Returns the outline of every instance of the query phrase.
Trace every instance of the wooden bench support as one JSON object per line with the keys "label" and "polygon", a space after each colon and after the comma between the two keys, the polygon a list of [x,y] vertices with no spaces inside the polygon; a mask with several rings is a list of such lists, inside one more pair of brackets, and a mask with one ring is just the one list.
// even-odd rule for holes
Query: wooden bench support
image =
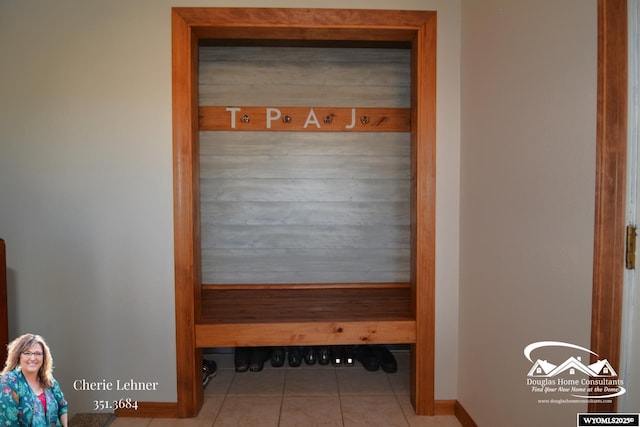
{"label": "wooden bench support", "polygon": [[313,345],[368,344],[401,344],[415,342],[415,321],[362,321],[358,322],[332,322],[260,323],[200,324],[196,325],[196,345],[201,348],[212,347],[274,346]]}

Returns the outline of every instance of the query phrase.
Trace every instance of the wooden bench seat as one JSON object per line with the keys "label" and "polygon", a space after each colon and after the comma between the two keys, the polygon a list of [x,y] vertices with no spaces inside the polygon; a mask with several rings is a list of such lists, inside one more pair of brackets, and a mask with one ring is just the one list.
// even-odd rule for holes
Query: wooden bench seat
{"label": "wooden bench seat", "polygon": [[381,284],[376,286],[330,287],[313,286],[297,287],[269,287],[203,286],[201,301],[202,305],[200,320],[196,325],[196,344],[198,348],[269,345],[297,345],[391,343],[415,343],[416,323],[412,314],[410,288],[408,284]]}

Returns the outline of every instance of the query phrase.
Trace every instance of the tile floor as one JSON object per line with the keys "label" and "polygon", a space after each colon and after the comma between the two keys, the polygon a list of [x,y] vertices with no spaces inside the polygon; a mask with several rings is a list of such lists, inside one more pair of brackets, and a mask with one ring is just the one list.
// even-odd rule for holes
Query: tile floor
{"label": "tile floor", "polygon": [[309,366],[274,368],[267,362],[263,371],[236,373],[233,366],[233,355],[226,354],[205,356],[215,360],[219,370],[204,391],[204,405],[198,416],[191,419],[153,419],[117,418],[109,427],[160,427],[164,426],[213,427],[235,426],[248,427],[274,426],[287,427],[293,426],[380,427],[459,427],[460,424],[454,416],[423,417],[415,415],[409,396],[409,351],[394,352],[398,363],[398,373],[387,374],[382,371],[366,372],[361,365],[336,367],[315,365]]}

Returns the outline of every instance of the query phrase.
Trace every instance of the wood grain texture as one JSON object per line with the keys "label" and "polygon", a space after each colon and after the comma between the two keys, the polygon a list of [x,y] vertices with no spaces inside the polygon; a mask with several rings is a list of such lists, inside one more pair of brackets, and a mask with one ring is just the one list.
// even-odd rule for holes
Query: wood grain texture
{"label": "wood grain texture", "polygon": [[[410,110],[398,108],[326,107],[289,107],[275,106],[255,107],[233,106],[228,107],[210,106],[202,106],[199,111],[199,118],[200,130],[207,131],[261,131],[351,132],[408,132],[410,128]],[[241,117],[247,117],[249,121],[243,122]],[[336,93],[345,94],[344,90]],[[283,120],[287,116],[288,121]]]}
{"label": "wood grain texture", "polygon": [[9,342],[8,321],[8,312],[7,277],[6,252],[6,245],[4,240],[0,238],[0,316],[0,344],[1,348],[0,355],[3,361],[6,360],[7,354],[7,346]]}
{"label": "wood grain texture", "polygon": [[[206,110],[209,106],[264,107],[301,108],[307,118],[309,107],[335,109],[319,112],[318,117],[321,121],[326,115],[336,114],[336,120],[350,121],[350,109],[345,119],[339,108],[364,108],[387,109],[381,113],[375,110],[366,112],[371,118],[369,126],[358,126],[363,130],[369,130],[387,116],[399,125],[408,126],[411,84],[410,63],[411,51],[407,48],[386,49],[382,48],[345,48],[245,47],[204,47],[200,47],[199,83],[199,105]],[[260,115],[250,114],[251,122],[243,127],[251,129],[254,120],[263,120],[264,112]],[[336,129],[336,125],[323,127],[326,132]],[[289,127],[293,127],[300,119],[295,117]],[[382,131],[387,126],[376,126]],[[299,115],[295,110],[291,110],[295,116]]]}
{"label": "wood grain texture", "polygon": [[203,393],[201,385],[201,351],[196,347],[194,325],[200,310],[200,294],[199,207],[198,203],[199,185],[197,127],[197,40],[183,18],[174,10],[172,14],[172,55],[173,137],[174,209],[175,304],[176,336],[177,382],[177,416],[182,417],[194,416],[203,404]]}
{"label": "wood grain texture", "polygon": [[295,289],[216,289],[203,291],[203,310],[201,322],[208,323],[255,323],[261,321],[266,323],[289,322],[342,321],[365,320],[413,320],[410,305],[410,292],[408,288],[397,287],[387,288],[382,287],[368,288]]}
{"label": "wood grain texture", "polygon": [[399,187],[400,183],[382,179],[368,179],[364,187],[354,180],[343,182],[339,187],[333,179],[314,179],[313,181],[297,179],[273,178],[270,182],[260,179],[249,179],[223,180],[203,179],[201,184],[202,190],[202,202],[222,201],[284,202],[296,201],[301,202],[342,202],[349,200],[356,202],[371,202],[378,201],[406,203],[404,196],[410,192],[409,179],[407,185]]}
{"label": "wood grain texture", "polygon": [[[622,302],[625,247],[625,218],[627,139],[627,2],[622,0],[598,0],[598,62],[596,168],[596,201],[594,243],[594,262],[591,335],[591,350],[599,356],[592,356],[591,364],[601,359],[618,362],[620,358],[620,344],[622,321]],[[612,404],[600,403],[588,403],[589,412],[615,412],[618,400],[614,398]]]}
{"label": "wood grain texture", "polygon": [[414,38],[417,27],[435,12],[419,11],[397,11],[391,10],[378,13],[369,10],[353,9],[311,9],[307,8],[287,9],[272,8],[267,10],[259,8],[175,8],[185,21],[190,24],[199,38],[225,40],[268,40],[317,41],[332,42],[354,41],[409,42]]}
{"label": "wood grain texture", "polygon": [[280,156],[301,156],[305,155],[346,156],[368,155],[387,156],[403,156],[408,158],[411,154],[410,133],[368,133],[365,137],[357,133],[334,133],[329,135],[320,133],[289,133],[285,134],[248,132],[241,134],[223,131],[211,132],[204,131],[199,133],[199,152],[201,157],[214,155],[225,156],[261,155]]}
{"label": "wood grain texture", "polygon": [[196,324],[196,338],[199,345],[205,347],[213,343],[219,346],[257,346],[292,345],[336,345],[359,344],[383,344],[406,343],[415,340],[415,321],[411,320],[385,321],[376,321],[370,319],[362,321],[339,322],[335,321],[319,322],[308,322],[266,323],[262,322],[235,324]]}
{"label": "wood grain texture", "polygon": [[393,249],[371,249],[367,250],[341,249],[254,249],[208,250],[203,253],[203,257],[211,260],[203,270],[203,281],[208,284],[221,284],[225,286],[236,286],[255,283],[268,284],[281,284],[300,283],[313,284],[351,282],[365,283],[386,282],[406,282],[410,279],[409,249]]}
{"label": "wood grain texture", "polygon": [[[408,280],[410,244],[410,110],[406,108],[385,108],[285,107],[243,106],[230,111],[224,106],[203,106],[203,99],[281,101],[284,95],[302,104],[320,99],[330,105],[342,97],[360,105],[377,105],[381,91],[388,96],[385,102],[409,106],[410,102],[410,50],[390,49],[247,47],[201,47],[199,73],[200,115],[201,252],[203,282],[223,284],[308,282],[312,283],[356,281],[369,282]],[[352,125],[353,136],[343,137],[344,127]],[[315,137],[316,131],[332,131],[331,135]],[[225,91],[229,84],[236,84],[232,95]],[[362,115],[371,120],[364,125],[359,121]],[[290,124],[280,120],[290,114]],[[249,117],[249,123],[241,123],[242,116]],[[273,131],[290,130],[272,135],[266,129]],[[331,124],[323,123],[326,117],[331,117]]]}
{"label": "wood grain texture", "polygon": [[462,427],[477,427],[477,425],[459,401],[456,401],[455,404],[454,413],[457,419]]}
{"label": "wood grain texture", "polygon": [[253,285],[240,288],[219,286],[203,289],[203,316],[197,327],[197,340],[200,346],[211,346],[300,345],[386,343],[410,343],[415,341],[415,325],[410,306],[410,289],[408,284],[379,284],[365,287],[361,284],[347,284],[308,288],[291,285],[282,287]]}
{"label": "wood grain texture", "polygon": [[411,387],[412,399],[417,415],[434,415],[435,384],[434,379],[435,342],[435,255],[436,226],[435,222],[436,184],[436,20],[435,13],[423,22],[412,47],[412,125],[412,201],[414,205],[412,212],[413,261],[412,270],[412,304],[416,321],[416,343],[412,346],[411,359],[412,368]]}

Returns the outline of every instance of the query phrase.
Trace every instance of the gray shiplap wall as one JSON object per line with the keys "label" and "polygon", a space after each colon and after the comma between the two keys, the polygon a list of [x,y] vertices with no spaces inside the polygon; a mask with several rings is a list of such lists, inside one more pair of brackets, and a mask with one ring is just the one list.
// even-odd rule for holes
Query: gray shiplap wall
{"label": "gray shiplap wall", "polygon": [[[410,280],[410,137],[409,133],[202,131],[200,136],[202,283],[226,284],[267,283],[400,282]],[[410,51],[405,49],[298,48],[281,47],[200,47],[199,105],[254,106],[410,107]]]}

